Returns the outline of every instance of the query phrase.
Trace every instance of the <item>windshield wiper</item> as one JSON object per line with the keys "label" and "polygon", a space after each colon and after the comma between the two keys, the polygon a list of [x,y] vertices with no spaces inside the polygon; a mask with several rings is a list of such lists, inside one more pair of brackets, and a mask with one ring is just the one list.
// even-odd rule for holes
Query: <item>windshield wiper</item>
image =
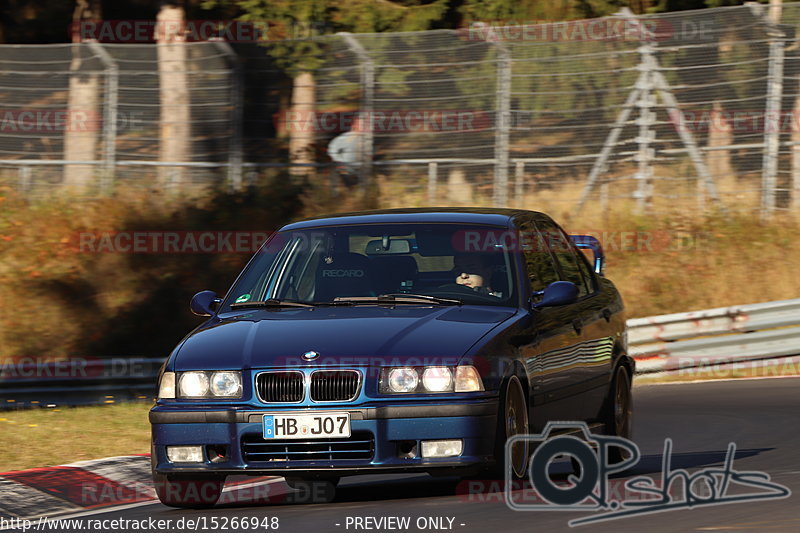
{"label": "windshield wiper", "polygon": [[441,305],[463,305],[462,301],[457,299],[443,298],[433,296],[417,294],[397,293],[383,294],[375,297],[371,296],[363,297],[338,297],[334,298],[334,303],[373,304],[416,304],[423,303]]}
{"label": "windshield wiper", "polygon": [[272,298],[262,301],[235,302],[229,305],[234,309],[249,308],[274,307],[300,307],[305,308],[315,306],[312,304],[297,301],[287,300],[281,300]]}

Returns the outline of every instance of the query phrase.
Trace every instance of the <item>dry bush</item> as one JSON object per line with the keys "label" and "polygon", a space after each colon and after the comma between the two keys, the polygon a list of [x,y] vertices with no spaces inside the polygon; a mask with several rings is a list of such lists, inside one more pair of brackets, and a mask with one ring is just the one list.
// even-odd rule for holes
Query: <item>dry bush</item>
{"label": "dry bush", "polygon": [[[65,196],[44,201],[27,200],[6,188],[0,190],[0,296],[5,312],[0,318],[0,360],[18,356],[47,357],[133,355],[162,356],[201,320],[188,313],[188,299],[197,291],[208,288],[224,294],[250,254],[164,254],[80,253],[76,243],[81,232],[116,231],[271,231],[295,219],[371,208],[426,205],[424,189],[407,192],[399,182],[380,179],[366,191],[355,187],[298,187],[286,176],[278,175],[236,195],[214,190],[200,198],[167,196],[151,191],[119,191],[112,197],[89,200]],[[521,207],[548,212],[572,233],[593,233],[605,241],[608,261],[607,275],[620,287],[630,317],[799,297],[800,225],[796,219],[785,215],[763,224],[752,214],[721,215],[688,209],[679,204],[645,216],[633,215],[630,202],[612,202],[613,211],[603,211],[595,202],[576,217],[569,210],[580,188],[565,190],[531,191],[518,201]],[[483,196],[476,194],[476,201],[483,204]]]}

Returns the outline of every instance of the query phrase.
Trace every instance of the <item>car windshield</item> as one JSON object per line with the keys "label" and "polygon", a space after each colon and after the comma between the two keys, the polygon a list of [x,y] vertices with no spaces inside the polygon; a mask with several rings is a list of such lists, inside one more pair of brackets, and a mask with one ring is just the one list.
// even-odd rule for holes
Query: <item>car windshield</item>
{"label": "car windshield", "polygon": [[390,302],[400,305],[425,303],[425,299],[413,296],[424,296],[431,305],[477,304],[482,305],[513,305],[514,271],[509,250],[496,240],[481,242],[481,236],[498,234],[497,228],[448,224],[408,224],[394,225],[360,224],[362,225],[330,226],[283,232],[274,235],[250,263],[227,296],[220,310],[225,311],[242,307],[288,305],[300,303],[319,305],[373,305]]}

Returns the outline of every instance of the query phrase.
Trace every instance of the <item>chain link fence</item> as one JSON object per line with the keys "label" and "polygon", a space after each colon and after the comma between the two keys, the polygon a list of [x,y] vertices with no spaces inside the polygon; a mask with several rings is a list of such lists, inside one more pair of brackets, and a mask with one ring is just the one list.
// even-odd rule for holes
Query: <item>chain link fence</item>
{"label": "chain link fence", "polygon": [[[384,205],[476,205],[521,206],[564,212],[628,205],[640,211],[703,210],[715,205],[727,211],[759,211],[763,214],[800,207],[800,4],[786,4],[778,11],[756,5],[642,16],[624,13],[600,19],[542,24],[495,20],[459,30],[371,34],[340,34],[304,41],[259,44],[214,42],[165,45],[83,43],[78,45],[0,46],[0,178],[31,193],[50,194],[61,185],[79,185],[101,194],[123,184],[138,187],[244,186],[268,168],[294,166],[293,175],[329,184],[340,190],[377,183]],[[303,49],[308,59],[291,75],[276,66],[277,59]],[[44,113],[60,114],[48,128]]]}

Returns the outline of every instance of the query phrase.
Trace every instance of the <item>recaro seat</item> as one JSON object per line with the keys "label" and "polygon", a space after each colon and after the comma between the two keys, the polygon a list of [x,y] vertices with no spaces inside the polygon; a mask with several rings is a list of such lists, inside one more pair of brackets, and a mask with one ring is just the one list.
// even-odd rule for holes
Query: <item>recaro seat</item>
{"label": "recaro seat", "polygon": [[373,296],[369,259],[365,256],[359,254],[342,252],[333,254],[322,259],[316,274],[315,301],[332,301],[335,297],[350,296]]}

